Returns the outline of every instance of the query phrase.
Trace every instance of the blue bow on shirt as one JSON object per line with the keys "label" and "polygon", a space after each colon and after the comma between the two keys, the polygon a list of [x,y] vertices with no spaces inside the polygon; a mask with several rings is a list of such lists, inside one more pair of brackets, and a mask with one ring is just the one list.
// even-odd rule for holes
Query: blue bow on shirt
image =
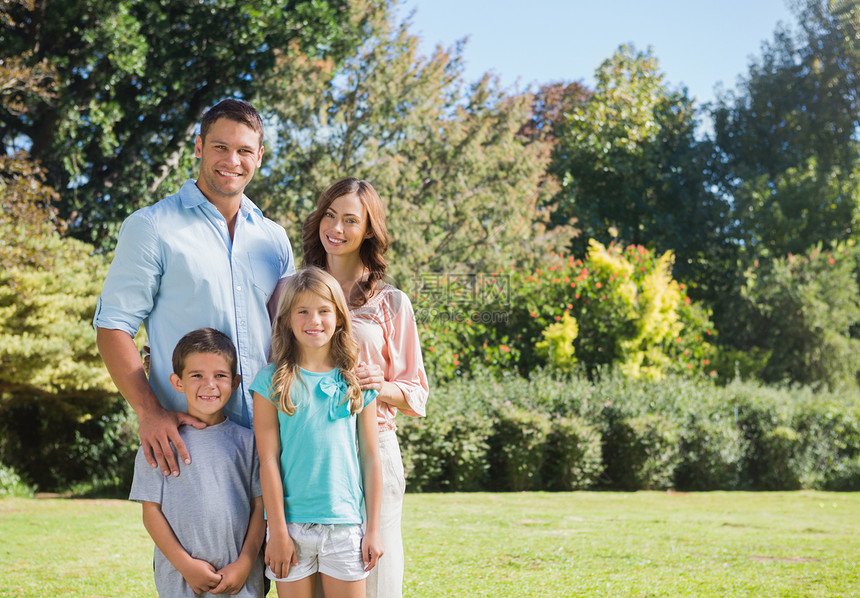
{"label": "blue bow on shirt", "polygon": [[345,381],[339,377],[336,379],[328,377],[321,380],[320,385],[320,390],[329,397],[329,417],[333,420],[349,417],[351,415],[349,407],[349,401],[346,396],[348,387]]}

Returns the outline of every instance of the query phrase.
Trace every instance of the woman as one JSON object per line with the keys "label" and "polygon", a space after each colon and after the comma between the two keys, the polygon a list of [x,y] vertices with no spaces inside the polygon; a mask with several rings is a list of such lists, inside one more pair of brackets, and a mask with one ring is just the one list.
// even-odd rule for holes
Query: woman
{"label": "woman", "polygon": [[320,195],[316,209],[307,218],[303,227],[304,264],[317,266],[329,272],[340,284],[348,301],[353,324],[353,332],[360,346],[358,375],[362,388],[378,389],[377,416],[383,476],[381,527],[384,554],[367,581],[367,598],[399,598],[402,594],[404,560],[401,530],[401,518],[405,481],[396,430],[395,418],[398,412],[410,417],[423,417],[429,391],[412,304],[404,293],[384,281],[387,265],[385,257],[389,242],[381,199],[368,182],[354,178],[345,178],[333,184]]}

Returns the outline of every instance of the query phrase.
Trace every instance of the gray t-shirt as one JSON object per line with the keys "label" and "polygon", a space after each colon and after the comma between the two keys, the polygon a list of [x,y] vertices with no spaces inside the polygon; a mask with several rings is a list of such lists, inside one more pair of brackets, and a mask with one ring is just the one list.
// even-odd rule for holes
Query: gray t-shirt
{"label": "gray t-shirt", "polygon": [[[179,432],[192,458],[192,465],[181,465],[181,476],[164,476],[159,468],[150,467],[140,450],[137,455],[129,500],[159,503],[163,513],[180,543],[192,557],[209,562],[217,570],[237,560],[243,545],[249,522],[252,498],[261,496],[258,461],[253,432],[226,419],[225,422],[199,430],[190,426],[181,426]],[[156,546],[154,555],[155,583],[160,596],[196,596],[182,576]],[[263,598],[264,569],[263,557],[260,553],[244,588],[235,596]]]}

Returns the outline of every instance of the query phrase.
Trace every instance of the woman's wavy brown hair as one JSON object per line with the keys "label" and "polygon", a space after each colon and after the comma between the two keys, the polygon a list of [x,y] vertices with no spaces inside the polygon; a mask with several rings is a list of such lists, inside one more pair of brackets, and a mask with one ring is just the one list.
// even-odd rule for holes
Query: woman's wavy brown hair
{"label": "woman's wavy brown hair", "polygon": [[299,295],[308,292],[334,304],[337,318],[337,327],[329,343],[331,360],[340,371],[348,386],[346,399],[350,404],[350,413],[359,413],[363,408],[363,396],[354,371],[358,360],[359,346],[352,334],[351,321],[343,292],[339,284],[330,274],[319,268],[309,266],[301,269],[287,280],[282,293],[273,327],[270,357],[276,368],[272,381],[269,396],[271,400],[277,399],[278,409],[291,416],[298,406],[292,399],[290,390],[293,383],[299,376],[299,362],[301,358],[301,346],[292,331],[290,320],[293,307]]}
{"label": "woman's wavy brown hair", "polygon": [[351,307],[360,307],[373,295],[377,282],[383,280],[388,265],[384,257],[390,243],[386,225],[383,206],[378,194],[369,182],[352,177],[348,177],[337,181],[320,194],[316,208],[306,219],[303,226],[303,265],[310,265],[325,269],[327,265],[327,254],[320,239],[319,231],[321,220],[333,202],[338,198],[351,193],[356,194],[367,211],[369,236],[361,243],[359,254],[362,262],[369,272],[368,278],[359,282],[356,287],[361,291],[359,297],[349,297]]}

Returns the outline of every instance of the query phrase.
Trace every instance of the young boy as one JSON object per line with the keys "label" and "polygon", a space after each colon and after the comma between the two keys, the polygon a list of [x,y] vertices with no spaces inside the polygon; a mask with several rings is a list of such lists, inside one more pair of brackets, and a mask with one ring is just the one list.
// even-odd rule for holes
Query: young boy
{"label": "young boy", "polygon": [[178,343],[173,353],[173,372],[169,379],[175,391],[185,395],[188,413],[206,424],[203,429],[183,425],[179,431],[187,447],[195,456],[191,464],[184,466],[181,476],[163,476],[161,469],[150,467],[141,448],[137,455],[130,499],[142,503],[144,525],[155,543],[154,567],[156,589],[161,597],[171,597],[222,594],[259,598],[264,596],[264,567],[261,548],[265,534],[258,461],[252,431],[228,420],[222,410],[240,381],[235,347],[228,336],[212,328],[202,328],[186,334]]}

